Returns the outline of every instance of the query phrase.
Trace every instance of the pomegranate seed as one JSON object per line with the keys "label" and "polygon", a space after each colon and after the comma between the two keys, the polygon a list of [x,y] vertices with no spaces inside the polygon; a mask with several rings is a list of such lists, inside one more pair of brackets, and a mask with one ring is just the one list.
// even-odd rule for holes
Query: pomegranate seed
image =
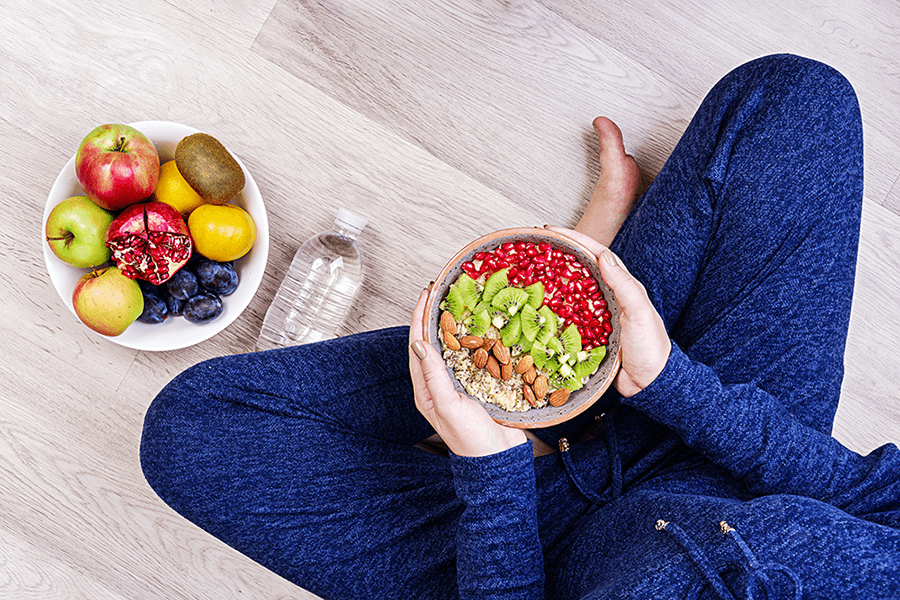
{"label": "pomegranate seed", "polygon": [[581,326],[585,325],[584,321],[580,314],[576,313],[575,313],[572,318],[572,322],[576,324],[577,326]]}
{"label": "pomegranate seed", "polygon": [[474,254],[473,258],[476,260],[484,260],[487,256],[488,255],[484,252],[478,252]]}
{"label": "pomegranate seed", "polygon": [[610,322],[611,321],[605,320],[602,325],[603,329],[606,334],[611,334],[612,332],[612,326]]}
{"label": "pomegranate seed", "polygon": [[551,246],[548,243],[544,242],[540,242],[537,247],[540,252],[546,252],[550,250],[551,250]]}
{"label": "pomegranate seed", "polygon": [[525,253],[528,257],[532,257],[537,256],[538,252],[537,248],[532,245],[528,247],[525,251]]}
{"label": "pomegranate seed", "polygon": [[515,243],[513,242],[509,242],[502,244],[500,247],[503,251],[508,253],[509,252],[515,248]]}
{"label": "pomegranate seed", "polygon": [[604,346],[608,344],[608,339],[606,336],[602,336],[598,338],[597,337],[597,341],[598,345]]}
{"label": "pomegranate seed", "polygon": [[518,267],[513,265],[510,269],[508,273],[508,277],[513,278],[514,278],[518,275],[519,271]]}
{"label": "pomegranate seed", "polygon": [[598,289],[598,286],[595,280],[591,279],[589,279],[585,284],[585,291],[589,293],[592,293]]}
{"label": "pomegranate seed", "polygon": [[604,310],[603,315],[604,319],[607,321],[611,320],[612,316],[611,312],[608,310]]}

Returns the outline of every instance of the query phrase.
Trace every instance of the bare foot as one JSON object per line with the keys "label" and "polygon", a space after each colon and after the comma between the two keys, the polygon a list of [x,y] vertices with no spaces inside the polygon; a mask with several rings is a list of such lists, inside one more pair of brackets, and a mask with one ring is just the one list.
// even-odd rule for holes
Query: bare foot
{"label": "bare foot", "polygon": [[597,117],[592,123],[599,136],[599,158],[601,169],[597,185],[590,201],[575,230],[590,236],[608,247],[643,190],[641,184],[641,172],[634,158],[625,152],[622,133],[616,124],[606,117]]}

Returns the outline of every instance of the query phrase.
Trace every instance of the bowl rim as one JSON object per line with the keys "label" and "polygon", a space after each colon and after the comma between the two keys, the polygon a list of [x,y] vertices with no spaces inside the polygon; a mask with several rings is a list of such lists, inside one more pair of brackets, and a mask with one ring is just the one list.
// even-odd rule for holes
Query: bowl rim
{"label": "bowl rim", "polygon": [[[525,227],[498,230],[482,236],[472,241],[459,250],[445,265],[436,277],[427,297],[422,322],[424,341],[433,345],[440,351],[440,340],[430,334],[437,320],[433,318],[435,305],[443,296],[441,283],[447,279],[449,274],[463,262],[465,257],[480,247],[499,239],[517,236],[548,238],[562,245],[566,245],[592,259],[599,271],[596,255],[576,240],[555,231],[536,227]],[[551,407],[544,407],[521,412],[507,412],[502,409],[476,399],[480,403],[484,405],[488,413],[494,421],[509,427],[523,429],[533,429],[553,426],[572,419],[585,411],[598,401],[613,383],[621,366],[622,358],[622,350],[617,334],[615,351],[606,358],[614,358],[609,372],[592,395],[565,411],[554,410],[555,416],[539,420],[523,419],[522,415],[535,415],[535,411],[544,411]],[[608,300],[616,303],[614,318],[618,321],[618,304],[613,291],[601,279],[600,283],[608,293]],[[456,378],[451,368],[445,365],[455,387],[468,395]],[[620,331],[617,322],[614,331]]]}
{"label": "bowl rim", "polygon": [[[124,347],[145,351],[166,351],[186,348],[208,340],[232,324],[247,308],[259,289],[268,261],[269,247],[268,220],[265,202],[252,173],[235,153],[230,152],[245,174],[245,186],[238,195],[240,199],[228,202],[247,208],[248,198],[252,196],[258,204],[258,214],[252,215],[257,228],[257,239],[251,250],[254,268],[246,271],[249,254],[236,261],[243,285],[248,285],[253,288],[239,297],[232,295],[224,298],[226,312],[214,321],[203,325],[169,322],[152,325],[135,322],[120,336],[107,336],[90,329],[78,320],[79,324],[96,336]],[[40,232],[45,265],[48,275],[62,302],[77,319],[71,299],[72,289],[66,289],[68,278],[58,271],[68,269],[85,273],[89,269],[79,269],[67,264],[55,255],[44,240],[47,220],[52,209],[60,202],[74,195],[85,195],[74,173],[74,165],[77,152],[73,154],[56,177],[46,198]],[[147,136],[157,149],[161,164],[171,158],[159,149],[161,145],[174,144],[179,140],[160,139],[164,132],[171,131],[180,138],[201,131],[195,127],[170,121],[145,120],[127,123]],[[151,342],[129,333],[129,330],[147,329],[160,334]],[[186,330],[192,333],[196,329],[196,335],[183,334],[181,328],[174,332],[174,327],[185,324],[191,326]],[[52,205],[50,199],[57,199]]]}

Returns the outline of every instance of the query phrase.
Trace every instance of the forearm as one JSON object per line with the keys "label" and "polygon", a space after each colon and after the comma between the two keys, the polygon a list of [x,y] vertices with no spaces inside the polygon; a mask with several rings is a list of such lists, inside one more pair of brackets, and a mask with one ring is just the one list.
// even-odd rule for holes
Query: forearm
{"label": "forearm", "polygon": [[692,361],[674,344],[668,362],[656,381],[641,392],[622,401],[672,429],[690,446],[732,473],[757,494],[779,493],[799,495],[825,501],[859,516],[880,514],[876,520],[894,522],[900,509],[900,454],[894,445],[885,446],[866,456],[862,456],[844,447],[836,440],[799,422],[775,397],[752,385],[724,385],[709,367]]}
{"label": "forearm", "polygon": [[464,457],[450,455],[457,494],[466,506],[459,523],[457,534],[457,561],[460,598],[466,600],[486,598],[493,600],[536,600],[544,598],[544,579],[542,551],[538,533],[536,506],[536,492],[531,444],[522,444],[504,452],[484,457]]}

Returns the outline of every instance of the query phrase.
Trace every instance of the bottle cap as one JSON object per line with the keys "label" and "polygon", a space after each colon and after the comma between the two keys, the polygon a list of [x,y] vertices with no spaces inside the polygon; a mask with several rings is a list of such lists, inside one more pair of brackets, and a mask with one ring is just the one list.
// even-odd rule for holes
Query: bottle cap
{"label": "bottle cap", "polygon": [[339,208],[337,214],[335,222],[340,222],[348,228],[354,230],[358,233],[362,231],[367,224],[367,219],[356,214],[344,208]]}

